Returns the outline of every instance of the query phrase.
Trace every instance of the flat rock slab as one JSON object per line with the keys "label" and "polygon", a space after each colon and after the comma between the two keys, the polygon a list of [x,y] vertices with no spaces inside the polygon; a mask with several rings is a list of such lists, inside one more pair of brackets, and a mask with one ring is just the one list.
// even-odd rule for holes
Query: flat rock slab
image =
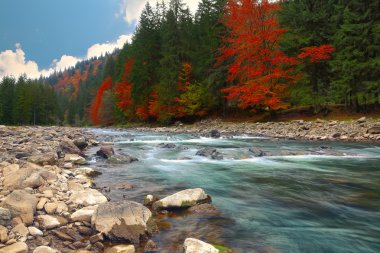
{"label": "flat rock slab", "polygon": [[71,198],[68,200],[77,205],[81,205],[85,206],[96,205],[104,203],[108,201],[106,197],[101,193],[98,191],[94,189],[84,189],[86,190],[74,191],[73,190],[73,194],[69,197]]}
{"label": "flat rock slab", "polygon": [[67,224],[68,222],[66,219],[60,216],[46,215],[40,215],[38,216],[37,217],[37,221],[39,222],[40,228],[45,229],[51,229],[63,226]]}

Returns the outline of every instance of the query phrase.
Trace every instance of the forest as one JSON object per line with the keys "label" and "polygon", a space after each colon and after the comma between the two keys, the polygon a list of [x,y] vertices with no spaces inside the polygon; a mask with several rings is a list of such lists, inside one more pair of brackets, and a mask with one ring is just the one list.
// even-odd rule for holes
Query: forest
{"label": "forest", "polygon": [[365,111],[368,105],[377,106],[380,102],[380,2],[375,0],[286,0],[282,1],[234,0],[202,0],[195,14],[180,0],[171,0],[168,4],[159,1],[154,7],[147,3],[141,15],[131,43],[126,43],[122,49],[99,58],[78,63],[74,68],[37,80],[30,80],[25,77],[16,78],[4,77],[0,84],[0,124],[39,124],[102,125],[123,124],[129,122],[156,122],[167,124],[179,120],[192,120],[213,115],[222,116],[234,113],[271,113],[301,106],[309,106],[317,113],[328,105],[343,105],[354,111]]}

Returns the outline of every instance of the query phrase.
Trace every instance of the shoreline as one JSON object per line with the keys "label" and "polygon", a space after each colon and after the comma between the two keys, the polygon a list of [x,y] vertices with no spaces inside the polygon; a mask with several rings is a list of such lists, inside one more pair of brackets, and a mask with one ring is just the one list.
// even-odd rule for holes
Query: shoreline
{"label": "shoreline", "polygon": [[279,122],[253,123],[245,122],[241,123],[229,122],[224,122],[220,120],[205,120],[192,124],[186,124],[178,123],[172,126],[156,127],[137,127],[115,128],[118,129],[131,129],[142,132],[146,131],[172,133],[183,133],[198,134],[207,137],[212,137],[211,131],[215,131],[219,132],[221,136],[229,136],[239,134],[244,134],[257,137],[291,140],[316,141],[339,141],[352,142],[375,143],[380,142],[380,120],[368,119],[363,117],[357,120],[344,121],[330,120],[324,120],[308,121],[298,120],[286,122]]}

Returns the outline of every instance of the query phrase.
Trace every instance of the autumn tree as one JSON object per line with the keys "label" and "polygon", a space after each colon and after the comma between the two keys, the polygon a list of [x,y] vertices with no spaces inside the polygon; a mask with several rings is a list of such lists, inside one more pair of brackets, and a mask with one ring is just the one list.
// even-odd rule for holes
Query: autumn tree
{"label": "autumn tree", "polygon": [[279,5],[275,2],[252,0],[228,0],[226,7],[226,13],[223,20],[229,34],[224,37],[225,46],[221,48],[221,56],[218,61],[230,61],[227,81],[232,85],[222,91],[225,93],[228,100],[237,102],[239,107],[243,109],[250,108],[254,110],[260,108],[266,108],[274,110],[284,106],[283,99],[289,86],[295,81],[294,67],[299,63],[294,57],[288,57],[280,50],[279,43],[281,37],[286,30],[279,27],[278,20],[276,15],[279,10]]}
{"label": "autumn tree", "polygon": [[90,108],[90,118],[93,124],[96,125],[103,124],[102,119],[100,114],[102,103],[104,93],[109,90],[112,86],[112,81],[111,77],[108,77],[101,85],[98,90],[97,93],[96,97],[94,99]]}
{"label": "autumn tree", "polygon": [[133,85],[130,81],[130,75],[133,67],[134,61],[134,60],[129,59],[125,64],[123,73],[120,81],[116,83],[115,90],[116,101],[118,109],[123,112],[126,116],[130,116],[130,118],[133,114],[133,110],[132,105],[133,107],[132,91]]}

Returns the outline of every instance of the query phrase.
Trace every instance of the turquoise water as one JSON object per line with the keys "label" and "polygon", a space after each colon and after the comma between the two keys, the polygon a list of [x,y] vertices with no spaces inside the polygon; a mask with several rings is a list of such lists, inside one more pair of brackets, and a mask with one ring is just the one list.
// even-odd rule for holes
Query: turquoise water
{"label": "turquoise water", "polygon": [[[380,145],[368,144],[307,142],[299,141],[284,141],[246,136],[234,136],[226,138],[216,139],[198,137],[187,134],[173,134],[141,133],[111,130],[94,130],[103,140],[113,142],[117,151],[138,157],[140,161],[123,165],[93,164],[104,173],[95,180],[98,186],[108,186],[112,189],[109,195],[113,201],[124,198],[141,202],[147,193],[163,197],[183,189],[201,187],[212,197],[213,204],[221,211],[220,215],[209,216],[191,215],[187,214],[163,217],[164,231],[152,237],[159,245],[162,252],[182,252],[181,245],[186,237],[192,236],[213,243],[229,246],[236,252],[281,252],[285,253],[312,252],[357,252],[370,253],[380,252]],[[223,154],[224,160],[214,160],[194,155],[201,147],[213,147]],[[271,155],[264,157],[251,157],[248,147],[258,147]],[[119,190],[114,187],[121,182],[127,182],[135,186],[132,190]],[[177,146],[173,150],[159,147],[159,143],[172,143]]]}

